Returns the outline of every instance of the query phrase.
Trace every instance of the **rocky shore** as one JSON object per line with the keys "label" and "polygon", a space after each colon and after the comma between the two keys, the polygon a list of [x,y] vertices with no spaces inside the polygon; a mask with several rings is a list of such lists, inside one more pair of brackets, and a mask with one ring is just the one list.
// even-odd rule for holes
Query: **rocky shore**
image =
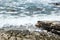
{"label": "rocky shore", "polygon": [[60,35],[60,21],[39,21],[34,25],[38,28],[42,28],[48,31],[51,31],[52,32]]}
{"label": "rocky shore", "polygon": [[57,30],[60,30],[60,21],[38,21],[35,26],[40,28],[41,27],[45,27]]}
{"label": "rocky shore", "polygon": [[60,36],[57,35],[50,32],[39,32],[35,31],[33,32],[26,30],[8,30],[10,31],[0,32],[0,40],[60,40]]}
{"label": "rocky shore", "polygon": [[[26,26],[13,26],[12,24],[11,26],[7,26],[7,27],[0,28],[0,40],[60,40],[60,21],[39,21],[35,24],[35,26],[33,27],[33,25],[30,25],[30,26],[28,25],[29,27],[33,27],[33,28],[30,28],[31,30],[28,29],[24,29]],[[35,27],[41,30],[41,31],[37,31],[34,28]],[[34,29],[35,31],[32,30],[32,29]],[[41,27],[42,29],[40,29]],[[21,28],[22,27],[22,28]],[[21,29],[22,29],[22,30]]]}

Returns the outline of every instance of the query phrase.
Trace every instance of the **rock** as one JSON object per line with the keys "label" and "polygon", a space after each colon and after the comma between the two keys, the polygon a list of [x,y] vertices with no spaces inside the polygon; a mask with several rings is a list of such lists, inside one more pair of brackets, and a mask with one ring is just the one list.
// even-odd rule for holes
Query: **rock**
{"label": "rock", "polygon": [[38,22],[34,25],[39,28],[43,26],[44,22],[40,21],[36,21]]}
{"label": "rock", "polygon": [[38,21],[37,24],[35,24],[36,27],[41,28],[42,26],[43,29],[50,30],[51,29],[50,25],[53,23],[50,22]]}
{"label": "rock", "polygon": [[60,22],[58,21],[45,21],[47,22],[42,21],[38,21],[37,24],[34,25],[39,28],[42,27],[45,29],[53,29],[60,30]]}
{"label": "rock", "polygon": [[50,27],[56,30],[60,30],[60,23],[53,22]]}
{"label": "rock", "polygon": [[13,36],[8,40],[17,40],[17,38]]}
{"label": "rock", "polygon": [[21,40],[23,39],[19,37],[15,37],[18,39],[16,40]]}
{"label": "rock", "polygon": [[[52,33],[50,34],[48,32],[36,32],[36,31],[31,32],[31,31],[23,30],[23,31],[22,30],[9,30],[9,31],[5,31],[5,32],[0,34],[1,36],[0,36],[0,40],[60,40],[60,36]],[[10,36],[10,39],[8,35],[10,35],[10,33],[12,31],[13,33],[17,33],[17,31],[18,31],[18,34],[17,35],[15,34],[16,36],[14,36],[14,34],[11,34],[12,36]],[[1,34],[3,34],[2,36]],[[24,36],[23,34],[25,34]],[[7,34],[9,34],[7,35]],[[29,34],[30,33],[30,34]],[[6,35],[6,36],[5,36]],[[8,38],[9,38],[9,39]]]}
{"label": "rock", "polygon": [[31,39],[23,38],[23,40],[34,40],[36,39]]}
{"label": "rock", "polygon": [[[60,32],[56,32],[59,31],[60,31],[60,21],[37,21],[37,24],[34,25],[39,28],[43,28],[44,30],[51,31],[52,33],[52,29],[54,29],[53,33],[60,34]],[[56,30],[56,31],[55,32],[55,30]]]}
{"label": "rock", "polygon": [[59,31],[52,29],[52,31],[50,32],[60,35],[60,31]]}
{"label": "rock", "polygon": [[35,36],[36,40],[40,40],[40,36],[37,35]]}

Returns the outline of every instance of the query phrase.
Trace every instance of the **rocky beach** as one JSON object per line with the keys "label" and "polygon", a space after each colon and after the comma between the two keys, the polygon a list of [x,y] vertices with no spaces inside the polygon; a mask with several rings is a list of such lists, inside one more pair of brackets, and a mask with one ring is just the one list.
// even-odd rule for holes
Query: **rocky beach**
{"label": "rocky beach", "polygon": [[24,31],[18,30],[8,30],[10,31],[3,32],[1,33],[0,31],[0,40],[60,40],[60,36],[50,32],[38,32],[34,31],[36,32],[31,32],[27,30],[22,30]]}
{"label": "rocky beach", "polygon": [[60,40],[60,0],[0,0],[0,40]]}
{"label": "rocky beach", "polygon": [[[4,27],[0,29],[0,40],[60,40],[60,35],[59,34],[60,34],[60,30],[57,29],[56,31],[55,27],[52,29],[50,27],[52,27],[50,23],[54,23],[55,25],[52,26],[56,26],[58,28],[60,27],[59,25],[57,25],[57,23],[60,24],[58,21],[54,21],[52,22],[52,21],[50,21],[49,22],[47,21],[45,22],[45,21],[38,21],[39,22],[39,26],[36,25],[36,24],[35,25],[37,28],[39,28],[41,31],[37,31],[35,30],[33,31],[32,30],[30,31],[28,29],[26,29],[25,30],[23,29],[23,30],[19,30],[17,28],[13,26],[15,29],[13,29],[11,28],[12,26],[10,26],[9,28],[6,27],[4,28]],[[45,23],[46,24],[46,26],[45,25],[42,25],[42,23],[44,24]],[[47,28],[48,27],[49,29],[45,29],[45,27]],[[40,29],[40,27],[43,29]],[[50,29],[50,31],[48,31]],[[8,29],[10,29],[8,30]],[[47,24],[46,24],[47,23]],[[49,25],[48,24],[49,24]],[[42,25],[42,26],[41,26]],[[57,25],[57,26],[56,25]],[[32,27],[32,26],[31,27]],[[33,28],[34,29],[34,28]],[[54,30],[53,29],[54,29]],[[53,30],[53,31],[52,30]],[[59,31],[59,32],[58,32]],[[58,34],[59,33],[59,34]]]}

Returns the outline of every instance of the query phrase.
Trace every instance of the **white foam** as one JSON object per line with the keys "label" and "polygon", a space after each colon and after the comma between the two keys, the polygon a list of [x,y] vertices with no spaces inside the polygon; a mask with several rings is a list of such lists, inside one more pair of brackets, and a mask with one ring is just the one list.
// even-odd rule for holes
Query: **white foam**
{"label": "white foam", "polygon": [[48,15],[44,16],[40,16],[36,17],[38,16],[28,17],[27,16],[25,17],[13,18],[0,18],[0,27],[1,27],[6,24],[15,25],[19,25],[23,24],[21,25],[30,23],[34,25],[38,20],[43,21],[60,21],[60,16],[52,15]]}

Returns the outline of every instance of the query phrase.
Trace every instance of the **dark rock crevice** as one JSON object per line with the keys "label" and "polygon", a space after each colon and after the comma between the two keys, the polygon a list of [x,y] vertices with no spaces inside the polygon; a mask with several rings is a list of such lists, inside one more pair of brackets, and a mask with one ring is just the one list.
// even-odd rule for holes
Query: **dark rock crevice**
{"label": "dark rock crevice", "polygon": [[[60,32],[57,31],[60,31],[60,21],[45,21],[47,22],[43,21],[39,21],[34,25],[39,28],[43,28],[43,29],[56,34],[60,35]],[[53,31],[52,32],[52,30],[53,30]]]}

